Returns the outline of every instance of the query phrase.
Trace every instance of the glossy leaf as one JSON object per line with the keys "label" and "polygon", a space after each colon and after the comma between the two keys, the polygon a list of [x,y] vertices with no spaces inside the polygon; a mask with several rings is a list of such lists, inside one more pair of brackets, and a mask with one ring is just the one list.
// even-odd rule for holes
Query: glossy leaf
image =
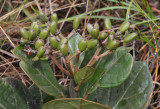
{"label": "glossy leaf", "polygon": [[101,104],[109,106],[113,108],[114,109],[140,109],[144,107],[148,100],[153,87],[152,83],[152,79],[148,68],[147,62],[134,62],[133,69],[130,76],[129,77],[124,83],[117,87],[111,88],[98,88],[97,93],[97,102],[101,103]]}
{"label": "glossy leaf", "polygon": [[92,101],[85,100],[81,98],[70,98],[68,99],[59,99],[51,101],[47,103],[42,106],[42,109],[110,109],[110,108],[95,102],[90,102]]}
{"label": "glossy leaf", "polygon": [[94,74],[95,70],[95,69],[89,66],[86,66],[86,67],[79,69],[76,73],[75,71],[74,78],[76,83],[79,84],[81,81],[83,83],[90,79]]}
{"label": "glossy leaf", "polygon": [[[69,48],[71,56],[78,50],[78,44],[81,39],[82,39],[82,37],[79,33],[75,33],[68,41]],[[82,52],[79,57],[79,63],[78,64],[80,65],[84,57],[84,52]],[[75,64],[75,58],[72,59],[74,66]]]}
{"label": "glossy leaf", "polygon": [[56,97],[57,98],[61,98],[59,97],[64,96],[60,87],[55,77],[54,76],[53,72],[48,62],[49,61],[40,61],[34,62],[32,61],[33,55],[29,56],[24,52],[22,51],[23,47],[19,46],[15,48],[12,52],[22,60],[20,63],[20,65],[23,70],[38,87],[42,90],[48,94]]}
{"label": "glossy leaf", "polygon": [[38,106],[32,95],[24,84],[19,80],[12,78],[1,78],[0,81],[0,109],[22,109],[23,106],[23,109],[39,109],[37,108]]}

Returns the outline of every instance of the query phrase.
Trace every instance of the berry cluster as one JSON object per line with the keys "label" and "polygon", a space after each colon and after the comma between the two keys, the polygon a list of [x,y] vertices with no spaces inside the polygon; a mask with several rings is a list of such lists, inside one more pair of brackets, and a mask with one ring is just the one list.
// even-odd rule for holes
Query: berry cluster
{"label": "berry cluster", "polygon": [[[87,25],[87,30],[90,35],[93,38],[87,41],[88,40],[84,39],[80,40],[79,44],[77,45],[79,45],[79,49],[80,51],[84,51],[87,48],[92,48],[96,46],[97,46],[98,43],[101,47],[101,45],[108,46],[106,47],[110,50],[113,50],[117,48],[119,46],[119,42],[116,40],[115,39],[116,35],[119,35],[123,33],[129,29],[130,25],[130,23],[126,21],[122,23],[119,29],[120,30],[115,33],[114,29],[113,31],[112,29],[112,25],[110,19],[106,18],[105,20],[104,18],[104,23],[105,27],[107,30],[107,32],[99,32],[99,24],[97,22],[93,25],[89,23]],[[134,33],[129,34],[124,38],[123,42],[129,42],[133,40],[137,37],[138,34],[136,32],[132,32]],[[107,43],[102,43],[105,42],[106,39],[107,41]]]}
{"label": "berry cluster", "polygon": [[[28,43],[32,41],[34,43],[36,51],[36,55],[33,59],[33,61],[44,60],[48,59],[48,56],[45,55],[45,53],[48,47],[46,46],[50,46],[52,49],[56,50],[60,50],[60,51],[65,57],[68,53],[68,49],[67,42],[68,44],[68,39],[64,37],[59,40],[58,40],[56,36],[59,35],[57,31],[57,26],[58,18],[56,13],[55,13],[51,15],[51,21],[48,27],[49,28],[41,29],[40,28],[37,22],[33,22],[31,25],[30,30],[28,31],[25,29],[24,28],[20,29],[20,32],[23,37],[21,39],[21,44],[22,46],[26,46]],[[79,41],[78,46],[80,52],[82,52],[86,50],[88,47],[88,49],[98,46],[96,45],[103,46],[108,46],[106,47],[110,50],[113,50],[117,48],[119,46],[119,42],[115,39],[116,35],[123,33],[129,29],[130,25],[130,23],[126,21],[122,23],[119,29],[115,34],[115,32],[112,28],[112,25],[110,19],[106,18],[105,20],[104,18],[104,22],[105,28],[108,30],[105,32],[100,32],[99,28],[99,24],[97,22],[93,25],[89,23],[86,26],[87,31],[91,37],[92,38],[84,38]],[[133,32],[135,33],[127,34],[123,41],[124,42],[128,42],[133,40],[137,37],[137,33]],[[80,19],[78,16],[74,18],[73,25],[73,29],[77,30],[80,24]],[[46,43],[48,40],[49,44]],[[103,43],[106,42],[108,43]]]}

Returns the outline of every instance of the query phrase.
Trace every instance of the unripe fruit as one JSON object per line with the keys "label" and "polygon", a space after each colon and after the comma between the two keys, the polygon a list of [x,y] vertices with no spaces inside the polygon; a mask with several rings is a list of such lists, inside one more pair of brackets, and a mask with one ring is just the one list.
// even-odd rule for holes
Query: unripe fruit
{"label": "unripe fruit", "polygon": [[47,22],[48,21],[48,17],[41,11],[39,13],[40,18],[44,21]]}
{"label": "unripe fruit", "polygon": [[99,34],[99,29],[94,27],[91,31],[91,34],[92,38],[97,38],[97,37]]}
{"label": "unripe fruit", "polygon": [[91,39],[88,41],[87,48],[92,48],[96,46],[97,46],[98,42],[97,39]]}
{"label": "unripe fruit", "polygon": [[88,33],[91,33],[92,28],[93,30],[93,25],[89,23],[88,23],[86,28],[87,28]]}
{"label": "unripe fruit", "polygon": [[111,30],[109,34],[113,34],[115,37],[116,34],[114,30],[112,30],[112,32]]}
{"label": "unripe fruit", "polygon": [[36,34],[34,30],[32,29],[30,29],[29,34],[29,40],[34,40],[36,38]]}
{"label": "unripe fruit", "polygon": [[62,44],[67,44],[68,40],[66,38],[62,38],[59,43],[57,49],[60,50],[61,43]]}
{"label": "unripe fruit", "polygon": [[38,36],[40,29],[40,28],[37,22],[33,22],[31,25],[31,29],[33,29],[35,31],[35,35]]}
{"label": "unripe fruit", "polygon": [[57,30],[57,25],[56,21],[53,20],[50,25],[50,32],[53,34],[55,34]]}
{"label": "unripe fruit", "polygon": [[78,44],[79,51],[81,51],[81,52],[85,50],[86,50],[87,45],[87,41],[85,39],[81,39]]}
{"label": "unripe fruit", "polygon": [[60,47],[60,51],[62,54],[62,55],[66,56],[68,53],[68,48],[66,44],[61,44]]}
{"label": "unripe fruit", "polygon": [[67,44],[68,40],[66,38],[62,38],[60,41],[60,44]]}
{"label": "unripe fruit", "polygon": [[99,28],[99,24],[96,22],[95,21],[94,28],[100,29]]}
{"label": "unripe fruit", "polygon": [[107,47],[109,50],[114,50],[118,47],[119,43],[115,40],[108,42]]}
{"label": "unripe fruit", "polygon": [[99,36],[99,40],[103,40],[107,38],[107,33],[103,32],[101,32]]}
{"label": "unripe fruit", "polygon": [[138,35],[135,31],[134,33],[129,34],[124,38],[124,42],[128,42],[134,40],[137,36]]}
{"label": "unripe fruit", "polygon": [[36,56],[31,60],[36,61],[38,61],[40,59]]}
{"label": "unripe fruit", "polygon": [[44,60],[42,61],[47,60],[50,58],[48,56],[44,56],[40,58],[40,60]]}
{"label": "unripe fruit", "polygon": [[23,47],[25,44],[27,44],[28,40],[23,38],[21,38],[20,42]]}
{"label": "unripe fruit", "polygon": [[39,58],[41,58],[44,54],[46,50],[46,48],[42,46],[39,48],[38,47],[37,55],[35,55]]}
{"label": "unripe fruit", "polygon": [[58,45],[58,41],[57,41],[56,37],[50,37],[49,39],[50,45],[53,49],[57,49]]}
{"label": "unripe fruit", "polygon": [[53,13],[51,16],[51,21],[53,21],[54,20],[57,24],[58,20],[58,17],[56,13]]}
{"label": "unripe fruit", "polygon": [[112,28],[112,26],[111,22],[109,18],[105,18],[104,21],[105,28],[107,29],[107,30]]}
{"label": "unripe fruit", "polygon": [[38,39],[37,41],[36,39],[35,45],[35,49],[37,49],[41,47],[42,46],[44,46],[44,40],[40,39]]}
{"label": "unripe fruit", "polygon": [[128,30],[128,29],[130,25],[131,24],[127,21],[126,21],[122,23],[120,27],[120,32],[122,33]]}
{"label": "unripe fruit", "polygon": [[47,28],[45,29],[44,29],[40,32],[39,37],[42,39],[46,39],[47,38],[49,34],[49,30]]}
{"label": "unripe fruit", "polygon": [[114,35],[112,34],[111,33],[108,37],[108,42],[110,42],[114,40]]}
{"label": "unripe fruit", "polygon": [[73,24],[73,29],[76,29],[74,30],[78,29],[80,23],[80,19],[77,15],[74,19]]}
{"label": "unripe fruit", "polygon": [[20,31],[21,34],[24,39],[28,39],[29,37],[29,33],[25,30],[27,29],[21,28]]}

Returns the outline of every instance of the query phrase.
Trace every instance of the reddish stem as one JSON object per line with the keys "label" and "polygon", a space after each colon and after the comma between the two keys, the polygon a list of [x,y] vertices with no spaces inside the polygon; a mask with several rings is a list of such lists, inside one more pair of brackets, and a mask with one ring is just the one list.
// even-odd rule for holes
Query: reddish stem
{"label": "reddish stem", "polygon": [[68,76],[71,76],[69,72],[61,66],[61,65],[57,60],[54,55],[49,56],[51,57],[51,58],[58,68]]}

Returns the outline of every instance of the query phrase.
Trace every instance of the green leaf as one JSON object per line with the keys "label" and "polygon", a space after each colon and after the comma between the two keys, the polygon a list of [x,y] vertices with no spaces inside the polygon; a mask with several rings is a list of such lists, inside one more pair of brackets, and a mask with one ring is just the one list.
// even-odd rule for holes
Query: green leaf
{"label": "green leaf", "polygon": [[51,96],[45,93],[38,87],[34,84],[32,84],[29,88],[29,90],[32,94],[34,98],[35,101],[36,99],[36,103],[37,103],[39,107],[36,107],[40,109],[43,104],[51,100],[54,100],[55,99],[54,96]]}
{"label": "green leaf", "polygon": [[[78,45],[79,41],[83,38],[82,37],[79,33],[75,33],[69,40],[68,43],[71,56],[78,50]],[[80,66],[84,58],[84,52],[82,52],[79,57],[79,61],[78,65]],[[74,66],[75,64],[75,58],[72,59]]]}
{"label": "green leaf", "polygon": [[86,67],[79,69],[76,73],[75,71],[74,78],[75,82],[78,84],[82,82],[83,83],[90,79],[94,74],[95,70],[93,67],[87,66]]}
{"label": "green leaf", "polygon": [[[29,90],[32,94],[34,98],[35,101],[36,99],[36,103],[37,103],[39,107],[38,108],[40,109],[43,104],[55,99],[55,97],[53,96],[51,96],[45,93],[38,87],[34,84],[32,84],[29,88]],[[64,92],[65,92],[66,97],[68,94],[68,87],[61,86],[63,91]]]}
{"label": "green leaf", "polygon": [[33,55],[32,56],[28,56],[24,51],[23,53],[23,47],[19,46],[15,48],[12,52],[22,60],[20,63],[20,65],[23,70],[27,75],[40,89],[48,94],[57,97],[55,98],[59,98],[63,96],[64,96],[64,95],[61,88],[60,87],[58,83],[50,66],[48,62],[49,61],[40,61],[34,62],[32,61]]}
{"label": "green leaf", "polygon": [[[107,72],[105,71],[108,70],[109,74],[110,73],[112,72],[109,72],[110,70],[112,71],[114,65],[118,65],[116,64],[114,64],[118,58],[118,57],[120,58],[121,56],[124,57],[124,55],[128,54],[130,58],[130,54],[128,52],[132,49],[130,48],[120,47],[114,52],[116,53],[111,53],[99,60],[98,63],[95,64],[94,67],[96,70],[93,76],[92,78],[91,76],[91,79],[81,86],[79,91],[79,95],[80,97],[84,97],[86,94],[86,92],[90,94],[96,90],[98,86],[99,80],[105,76]],[[83,66],[85,66],[93,55],[96,49],[95,47],[93,50],[86,52],[85,57],[82,63]],[[104,48],[102,49],[100,54],[101,54],[107,50]],[[115,77],[112,76],[112,78],[110,78],[110,80]],[[106,81],[110,81],[108,80],[103,80]],[[114,83],[113,85],[111,84],[113,88]],[[128,79],[126,78],[128,77],[124,78],[124,79]],[[128,75],[131,73],[129,72],[128,72],[129,74]],[[124,80],[125,81],[120,81],[122,82],[126,81]],[[86,57],[89,56],[88,58]],[[116,76],[115,74],[114,76]],[[117,84],[118,86],[118,83]]]}
{"label": "green leaf", "polygon": [[97,83],[99,87],[114,87],[119,85],[123,83],[128,77],[130,75],[133,64],[133,60],[131,55],[128,52],[132,49],[130,48],[120,47],[112,54],[108,55],[104,57],[99,61],[97,65],[95,74],[93,78],[92,77],[92,82],[95,83]]}
{"label": "green leaf", "polygon": [[101,103],[101,104],[109,106],[115,109],[139,109],[143,108],[145,104],[146,104],[148,100],[153,87],[152,83],[152,79],[148,68],[147,62],[134,62],[133,69],[131,74],[127,80],[124,83],[117,87],[111,88],[98,88],[97,93],[97,102]]}
{"label": "green leaf", "polygon": [[53,79],[55,78],[52,71],[49,66],[49,63],[47,66],[47,62],[39,62],[35,64],[35,63],[31,65],[27,63],[26,63],[23,61],[21,61],[20,64],[20,66],[27,75],[27,76],[31,78],[34,83],[37,84],[38,87],[42,90],[48,94],[57,97],[55,98],[59,98],[63,96],[64,96],[62,91],[61,90],[61,89],[58,84],[56,80]]}
{"label": "green leaf", "polygon": [[24,84],[19,80],[12,78],[0,78],[0,109],[22,109],[23,106],[23,109],[39,109],[36,107],[40,107],[36,104],[36,101],[34,99],[32,95]]}
{"label": "green leaf", "polygon": [[58,99],[51,101],[47,103],[42,106],[42,109],[110,109],[110,108],[103,105],[99,104],[95,102],[93,102],[79,98],[70,98],[68,99]]}

